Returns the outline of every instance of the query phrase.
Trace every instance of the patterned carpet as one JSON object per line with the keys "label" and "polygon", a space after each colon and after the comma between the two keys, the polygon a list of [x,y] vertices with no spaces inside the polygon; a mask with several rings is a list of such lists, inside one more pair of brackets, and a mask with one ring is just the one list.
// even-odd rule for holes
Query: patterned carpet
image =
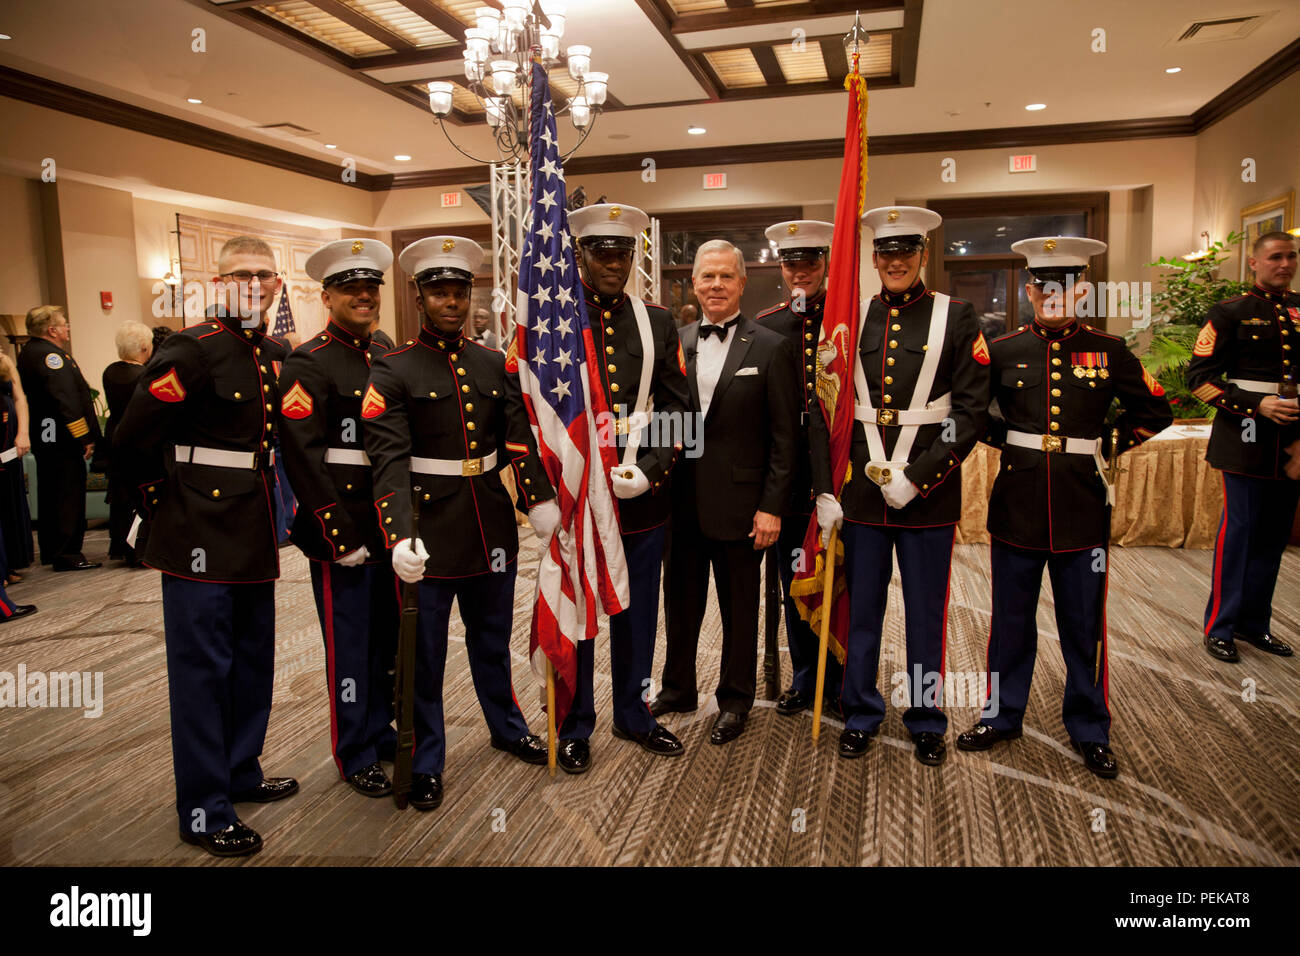
{"label": "patterned carpet", "polygon": [[[98,719],[67,709],[0,709],[0,864],[322,865],[339,864],[816,865],[1295,865],[1300,863],[1300,656],[1281,660],[1245,646],[1240,665],[1217,664],[1202,651],[1199,639],[1211,553],[1146,548],[1115,551],[1110,589],[1112,742],[1123,772],[1115,782],[1092,777],[1069,747],[1059,718],[1063,674],[1048,588],[1040,606],[1040,654],[1023,739],[979,755],[957,752],[953,737],[976,720],[978,700],[950,707],[949,760],[939,769],[918,764],[895,706],[865,759],[844,762],[834,755],[838,726],[828,720],[818,750],[811,747],[809,715],[785,718],[760,701],[742,738],[722,748],[707,743],[714,707],[665,720],[687,746],[683,758],[659,759],[609,735],[607,650],[597,647],[599,724],[592,742],[594,766],[584,777],[556,776],[493,751],[472,690],[458,618],[448,659],[446,801],[438,811],[396,813],[391,800],[366,800],[339,781],[329,754],[323,651],[304,558],[288,548],[277,594],[278,635],[275,697],[263,767],[301,780],[302,793],[278,804],[241,806],[241,817],[264,834],[266,849],[250,860],[219,863],[176,838],[158,574],[110,568],[73,576],[35,570],[11,592],[15,600],[41,607],[34,617],[0,627],[0,671],[102,670],[106,702]],[[948,665],[953,671],[981,671],[988,627],[989,587],[986,546],[958,546],[951,589]],[[514,640],[516,692],[534,731],[546,732],[539,697],[524,658],[536,551],[525,528]],[[1277,588],[1274,633],[1300,643],[1300,550],[1287,553]],[[881,666],[882,693],[889,697],[893,674],[904,670],[901,599],[894,577]],[[701,701],[708,700],[722,637],[715,611],[700,642]],[[87,554],[102,557],[106,536],[98,530],[88,538]]]}

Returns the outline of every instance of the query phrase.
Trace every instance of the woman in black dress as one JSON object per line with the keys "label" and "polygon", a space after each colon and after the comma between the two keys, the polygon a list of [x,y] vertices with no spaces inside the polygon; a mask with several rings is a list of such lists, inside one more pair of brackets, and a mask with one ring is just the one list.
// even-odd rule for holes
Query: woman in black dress
{"label": "woman in black dress", "polygon": [[23,457],[30,449],[28,406],[14,362],[7,354],[0,353],[0,433],[0,516],[0,542],[3,546],[6,568],[3,583],[14,584],[23,577],[17,572],[29,566],[34,559],[32,532],[23,471]]}
{"label": "woman in black dress", "polygon": [[109,411],[104,433],[108,464],[109,544],[108,558],[121,559],[133,566],[138,564],[135,550],[125,542],[134,516],[123,462],[113,451],[113,438],[117,423],[123,415],[146,363],[153,352],[153,330],[138,321],[128,320],[121,325],[115,335],[115,343],[120,360],[105,367],[102,378],[105,398]]}

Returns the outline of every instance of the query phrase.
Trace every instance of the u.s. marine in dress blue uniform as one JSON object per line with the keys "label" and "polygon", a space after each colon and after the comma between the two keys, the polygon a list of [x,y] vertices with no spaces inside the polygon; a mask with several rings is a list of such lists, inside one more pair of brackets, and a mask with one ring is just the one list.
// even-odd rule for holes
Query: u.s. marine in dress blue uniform
{"label": "u.s. marine in dress blue uniform", "polygon": [[[992,575],[992,616],[987,653],[987,705],[979,724],[957,738],[960,750],[981,750],[1021,735],[1038,644],[1036,616],[1044,566],[1051,578],[1059,639],[1066,670],[1062,717],[1066,732],[1090,771],[1104,777],[1116,777],[1119,768],[1109,748],[1108,672],[1105,617],[1110,510],[1105,472],[1113,428],[1119,430],[1119,450],[1130,450],[1168,426],[1173,418],[1163,390],[1121,340],[1075,319],[1075,303],[1089,258],[1106,250],[1102,241],[1073,237],[1042,237],[1015,242],[1011,249],[1027,257],[1032,279],[1026,290],[1036,312],[1032,322],[989,343],[992,398],[988,443],[1003,450],[988,510]],[[1111,427],[1105,422],[1114,398],[1124,409]]]}
{"label": "u.s. marine in dress blue uniform", "polygon": [[396,740],[393,728],[393,666],[398,626],[397,584],[374,512],[370,466],[363,445],[361,409],[372,361],[387,351],[371,340],[370,330],[380,307],[380,285],[393,257],[387,245],[372,239],[342,239],[324,245],[305,262],[307,274],[323,284],[322,297],[330,316],[324,330],[290,354],[280,375],[282,394],[280,434],[284,466],[299,501],[289,538],[309,558],[312,586],[325,644],[331,748],[340,776],[363,796],[378,797],[391,793],[391,784],[378,760],[392,758]]}
{"label": "u.s. marine in dress blue uniform", "polygon": [[273,438],[279,404],[277,377],[285,349],[265,334],[266,314],[279,284],[271,251],[261,240],[239,237],[228,242],[220,257],[229,304],[205,321],[167,337],[146,367],[115,435],[118,447],[132,451],[137,510],[153,521],[142,562],[162,573],[162,595],[180,837],[217,855],[242,855],[260,850],[262,838],[236,818],[234,802],[277,800],[298,791],[292,778],[264,778],[259,761],[271,709],[275,634],[274,582],[279,574],[277,535],[272,500],[274,489]]}
{"label": "u.s. marine in dress blue uniform", "polygon": [[529,731],[512,690],[510,648],[518,540],[514,508],[497,472],[512,467],[521,506],[534,514],[559,509],[535,448],[516,375],[508,374],[503,353],[474,343],[463,334],[472,280],[484,254],[479,245],[461,237],[437,235],[409,245],[398,258],[404,272],[414,278],[422,324],[417,338],[375,360],[361,407],[365,447],[374,471],[374,514],[395,569],[405,582],[419,583],[419,631],[416,663],[411,805],[430,810],[441,804],[445,751],[443,681],[451,605],[455,599],[466,631],[466,651],[476,693],[489,727],[491,744],[530,763],[546,763],[546,750]]}
{"label": "u.s. marine in dress blue uniform", "polygon": [[810,433],[819,525],[827,532],[842,509],[846,580],[850,596],[850,619],[840,703],[846,724],[838,745],[841,757],[856,758],[865,753],[886,712],[877,684],[879,652],[894,553],[897,549],[906,614],[906,642],[910,705],[902,715],[920,762],[935,766],[945,759],[947,718],[939,705],[945,667],[948,591],[955,530],[961,514],[961,463],[984,432],[988,392],[987,348],[970,304],[927,291],[918,276],[928,257],[925,234],[939,225],[942,217],[927,208],[898,206],[869,210],[862,219],[874,230],[873,255],[884,288],[864,306],[855,373],[855,418],[850,477],[843,485],[838,509],[833,498],[828,433],[823,415],[813,415]]}
{"label": "u.s. marine in dress blue uniform", "polygon": [[[679,454],[690,400],[676,327],[668,310],[625,293],[636,247],[650,218],[635,206],[601,203],[570,212],[569,225],[578,246],[577,256],[595,347],[604,360],[599,377],[609,408],[616,412],[615,427],[602,428],[602,440],[615,441],[619,460],[611,475],[627,564],[630,593],[629,608],[610,618],[612,733],[660,756],[676,756],[684,751],[678,739],[652,716],[647,702],[658,621],[659,589],[670,503],[669,477]],[[570,773],[584,773],[591,765],[589,739],[595,727],[594,641],[579,641],[577,647],[577,687],[573,704],[559,730],[558,766]]]}
{"label": "u.s. marine in dress blue uniform", "polygon": [[[816,389],[816,351],[821,331],[833,224],[819,221],[799,220],[777,223],[764,233],[775,246],[790,299],[756,316],[755,323],[780,333],[789,341],[802,369],[798,382],[799,426],[792,488],[777,547],[788,643],[793,673],[789,687],[780,695],[775,708],[780,715],[793,715],[813,706],[819,639],[801,615],[789,591],[801,558],[804,536],[813,512],[813,488],[808,427],[813,414],[821,415]],[[837,709],[843,670],[835,657],[828,654],[824,684],[827,709]]]}
{"label": "u.s. marine in dress blue uniform", "polygon": [[1291,646],[1271,635],[1272,600],[1280,565],[1300,498],[1300,426],[1297,422],[1296,386],[1300,345],[1300,295],[1288,288],[1298,267],[1295,239],[1283,232],[1260,236],[1249,262],[1257,280],[1247,294],[1213,305],[1199,334],[1185,378],[1195,397],[1216,409],[1206,459],[1223,476],[1224,504],[1215,546],[1211,588],[1204,619],[1204,643],[1209,654],[1219,660],[1236,662],[1238,639],[1278,656],[1292,656]]}

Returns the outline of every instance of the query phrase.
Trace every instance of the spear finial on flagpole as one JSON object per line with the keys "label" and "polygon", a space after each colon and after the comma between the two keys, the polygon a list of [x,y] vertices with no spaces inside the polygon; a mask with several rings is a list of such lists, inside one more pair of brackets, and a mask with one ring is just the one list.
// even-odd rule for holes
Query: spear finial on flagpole
{"label": "spear finial on flagpole", "polygon": [[843,37],[843,44],[847,54],[851,55],[852,73],[859,73],[859,64],[860,48],[866,45],[869,39],[869,35],[861,23],[859,11],[855,11],[855,21],[849,32]]}

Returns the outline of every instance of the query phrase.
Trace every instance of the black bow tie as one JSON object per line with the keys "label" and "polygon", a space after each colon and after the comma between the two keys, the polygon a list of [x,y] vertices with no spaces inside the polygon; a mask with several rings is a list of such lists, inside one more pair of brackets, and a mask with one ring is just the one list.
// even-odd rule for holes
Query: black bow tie
{"label": "black bow tie", "polygon": [[712,335],[716,335],[720,340],[724,341],[732,327],[737,324],[738,319],[733,319],[721,325],[709,322],[706,323],[702,322],[699,333],[701,340],[706,340]]}

